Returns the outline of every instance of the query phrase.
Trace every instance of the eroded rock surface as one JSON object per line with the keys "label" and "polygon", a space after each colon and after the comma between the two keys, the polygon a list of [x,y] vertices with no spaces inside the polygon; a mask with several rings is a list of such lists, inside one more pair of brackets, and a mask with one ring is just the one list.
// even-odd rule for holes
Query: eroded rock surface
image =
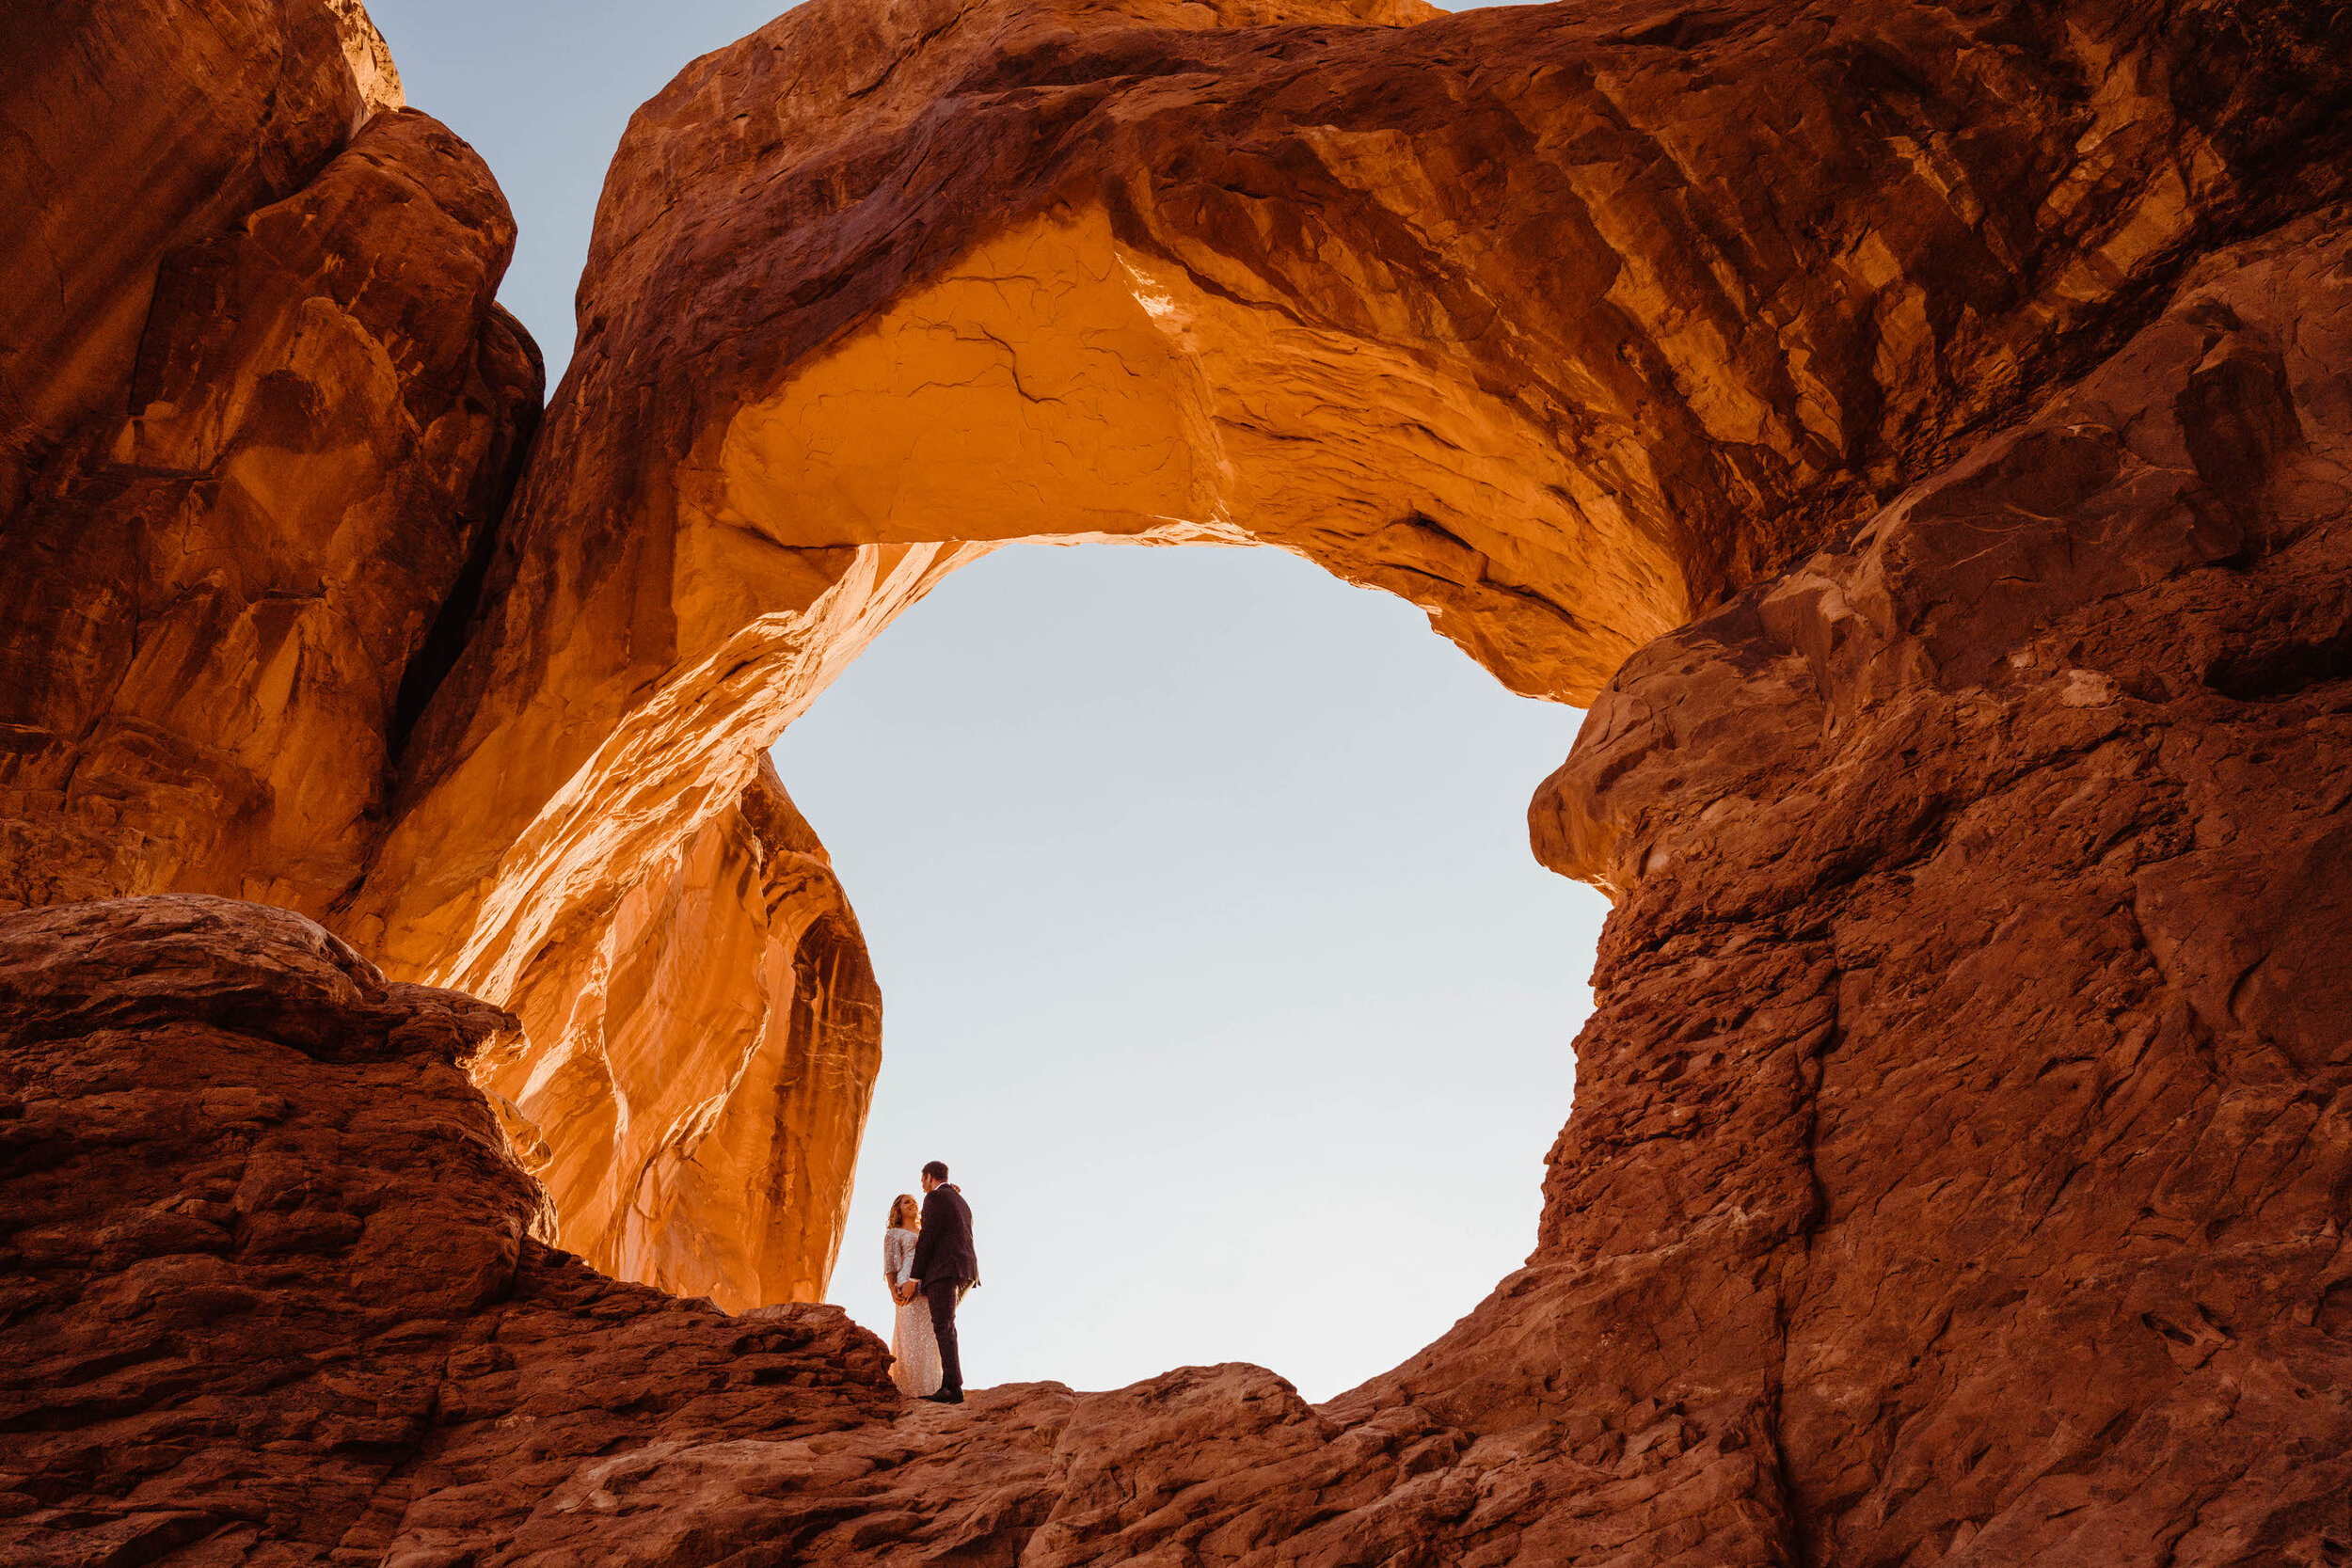
{"label": "eroded rock surface", "polygon": [[[21,1560],[1199,1565],[2308,1568],[2352,1560],[2352,211],[2336,202],[2351,40],[2319,8],[1539,8],[1404,26],[1414,12],[1290,6],[815,5],[684,74],[623,149],[588,286],[580,357],[485,584],[485,618],[412,739],[396,823],[339,923],[403,973],[463,977],[530,1020],[382,973],[298,915],[208,898],[121,899],[0,916],[3,1545]],[[797,1265],[722,1233],[699,1168],[752,1173],[777,1141],[713,1086],[796,1060],[842,1073],[808,1103],[844,1117],[869,1039],[871,988],[836,886],[755,748],[939,571],[1011,536],[1220,536],[1232,528],[1411,592],[1506,679],[1575,697],[1637,641],[1531,818],[1539,854],[1617,898],[1534,1256],[1447,1336],[1402,1368],[1319,1408],[1259,1368],[1184,1369],[1115,1393],[1003,1387],[955,1412],[898,1403],[874,1341],[823,1308],[727,1314],[612,1279],[548,1248],[517,1145],[612,1262],[691,1288],[772,1291]],[[735,1021],[690,1053],[663,1020]],[[916,365],[969,366],[939,388],[892,379]],[[1502,481],[1567,473],[1541,507]],[[723,984],[680,958],[736,954]]]}
{"label": "eroded rock surface", "polygon": [[0,515],[15,511],[46,451],[92,416],[119,417],[144,333],[159,257],[234,229],[248,214],[295,195],[373,114],[402,106],[397,80],[373,63],[389,56],[357,0],[284,7],[266,0],[222,0],[206,8],[203,26],[177,26],[181,14],[147,0],[28,0],[0,16],[0,121],[10,155],[0,163],[0,194],[20,226],[0,261]]}
{"label": "eroded rock surface", "polygon": [[[225,899],[171,896],[103,901],[0,916],[0,1270],[8,1313],[0,1333],[0,1559],[12,1562],[465,1561],[492,1544],[513,1544],[512,1560],[610,1560],[595,1544],[612,1504],[602,1482],[687,1438],[714,1457],[751,1438],[782,1468],[818,1434],[874,1419],[894,1405],[882,1346],[832,1307],[781,1307],[749,1320],[603,1276],[528,1238],[544,1201],[456,1062],[513,1028],[512,1017],[458,994],[394,982],[303,917]],[[675,1543],[719,1528],[671,1514],[659,1524]]]}
{"label": "eroded rock surface", "polygon": [[557,1240],[607,1272],[738,1310],[768,1303],[823,1299],[842,1234],[859,1143],[880,1060],[881,1004],[861,934],[825,852],[765,760],[735,808],[712,819],[618,903],[596,936],[546,947],[502,990],[525,1026],[511,1047],[477,1061],[475,1081],[516,1109],[517,1133],[560,1217]]}
{"label": "eroded rock surface", "polygon": [[[393,825],[337,927],[396,972],[521,1006],[524,967],[578,974],[752,781],[755,757],[873,634],[954,564],[1011,539],[1248,540],[1288,548],[1427,608],[1435,626],[1517,690],[1583,702],[1633,649],[1805,553],[2103,355],[2158,305],[2187,254],[2312,204],[2341,165],[2315,143],[2344,94],[2344,53],[2327,15],[2079,2],[2060,8],[1576,5],[1444,15],[1398,0],[1183,4],[1154,0],[816,0],[689,68],[636,117],[612,166],[580,294],[580,341],[517,499],[479,631],[417,731]],[[544,1127],[551,1148],[603,1146],[611,1108],[587,1100]]]}
{"label": "eroded rock surface", "polygon": [[[397,74],[357,3],[207,5],[201,24],[140,0],[118,4],[11,7],[0,42],[0,201],[29,224],[0,261],[0,531],[9,560],[0,591],[0,908],[167,889],[238,895],[319,914],[354,887],[383,824],[393,751],[453,649],[468,567],[485,552],[540,403],[538,352],[493,299],[515,237],[504,198],[473,150],[427,116],[399,107]],[[427,646],[446,612],[445,648]]]}
{"label": "eroded rock surface", "polygon": [[[1406,0],[998,0],[808,5],[690,68],[635,120],[607,185],[572,373],[501,534],[491,536],[534,401],[531,349],[489,301],[512,234],[495,183],[461,143],[398,103],[396,73],[354,0],[219,8],[197,38],[150,4],[18,8],[0,100],[33,232],[10,254],[5,354],[9,577],[0,900],[22,905],[163,888],[239,894],[318,914],[393,973],[481,994],[524,1017],[530,1044],[495,1081],[527,1143],[543,1143],[568,1243],[614,1268],[742,1303],[823,1278],[871,1036],[871,983],[843,903],[828,874],[790,872],[746,812],[764,746],[892,615],[958,562],[1013,538],[1257,541],[1398,593],[1516,689],[1582,701],[1628,653],[1812,547],[2101,355],[2160,301],[2188,254],[2314,203],[2340,174],[2344,53],[2327,13],[2077,4],[2047,12],[1907,6],[1512,8],[1449,18]],[[742,1109],[805,1061],[822,1065],[764,1122]],[[715,1211],[691,1149],[755,1197]]]}
{"label": "eroded rock surface", "polygon": [[1344,1431],[1259,1368],[1188,1369],[1116,1394],[1081,1396],[1050,1385],[990,1390],[961,1413],[899,1404],[880,1342],[829,1307],[770,1307],[741,1317],[611,1279],[528,1238],[541,1199],[457,1063],[512,1030],[513,1018],[455,993],[394,982],[301,916],[229,900],[169,895],[0,915],[0,1279],[9,1315],[0,1333],[0,1561],[758,1564],[903,1559],[913,1539],[932,1561],[1012,1562],[1090,1560],[1104,1539],[1164,1537],[1166,1503],[1210,1488],[1291,1491],[1272,1516],[1295,1520],[1317,1484],[1377,1489],[1382,1454],[1405,1447],[1415,1476],[1459,1440],[1410,1443],[1429,1423],[1393,1415]]}
{"label": "eroded rock surface", "polygon": [[2168,313],[2083,383],[1791,572],[1628,661],[1533,813],[1537,845],[1556,866],[1618,890],[1595,1022],[1581,1042],[1579,1107],[1553,1158],[1542,1254],[1570,1278],[1610,1276],[1625,1315],[1704,1314],[1714,1332],[1665,1339],[1651,1380],[1705,1418],[1697,1440],[1771,1419],[1795,1546],[1808,1562],[2324,1562],[2352,1547],[2352,240],[2339,208],[2200,266]]}
{"label": "eroded rock surface", "polygon": [[[0,261],[0,909],[167,890],[241,895],[334,920],[377,842],[407,734],[462,643],[541,397],[537,349],[493,298],[516,235],[503,195],[469,147],[401,100],[397,70],[357,0],[206,7],[201,26],[168,6],[121,4],[13,7],[0,27],[0,199],[29,222]],[[772,780],[751,775],[686,835],[603,881],[610,896],[554,947],[511,954],[507,972],[474,982],[522,1016],[530,1034],[485,1081],[512,1100],[525,1147],[552,1133],[543,1170],[560,1203],[565,1243],[617,1273],[739,1307],[822,1296],[876,1061],[879,1007],[855,923],[813,835]]]}

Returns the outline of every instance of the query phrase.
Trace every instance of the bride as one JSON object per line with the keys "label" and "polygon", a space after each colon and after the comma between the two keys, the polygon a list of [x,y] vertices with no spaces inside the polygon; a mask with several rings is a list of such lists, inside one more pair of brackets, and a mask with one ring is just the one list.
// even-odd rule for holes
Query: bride
{"label": "bride", "polygon": [[927,1302],[910,1275],[921,1224],[919,1205],[914,1196],[902,1194],[894,1200],[884,1238],[884,1278],[897,1307],[891,1346],[894,1360],[889,1372],[894,1384],[907,1396],[920,1398],[936,1392],[944,1383],[941,1357]]}

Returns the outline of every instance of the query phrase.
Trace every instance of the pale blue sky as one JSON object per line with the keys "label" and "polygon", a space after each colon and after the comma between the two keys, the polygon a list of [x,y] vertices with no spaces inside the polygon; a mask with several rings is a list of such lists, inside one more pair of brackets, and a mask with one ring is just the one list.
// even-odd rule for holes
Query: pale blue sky
{"label": "pale blue sky", "polygon": [[1396,1363],[1443,1330],[1532,1248],[1543,1154],[1566,1116],[1601,899],[1534,864],[1525,845],[1525,798],[1567,750],[1579,714],[1510,696],[1395,597],[1354,589],[1282,551],[1095,546],[1003,551],[951,578],[882,636],[775,749],[779,769],[831,850],[861,915],[884,996],[885,1056],[834,1297],[878,1329],[888,1323],[875,1257],[888,1203],[929,1157],[948,1159],[974,1201],[987,1287],[967,1302],[973,1376],[1114,1386],[1182,1364],[1238,1359],[1268,1364],[1320,1399]]}
{"label": "pale blue sky", "polygon": [[[925,1158],[951,1160],[973,1202],[987,1284],[963,1309],[969,1374],[976,1385],[1038,1377],[1104,1388],[1193,1361],[1259,1360],[1319,1400],[1394,1364],[1441,1331],[1532,1247],[1543,1153],[1566,1116],[1601,899],[1536,867],[1525,847],[1525,800],[1568,748],[1579,713],[1510,696],[1394,598],[1353,589],[1279,551],[1095,547],[1006,550],[954,577],[894,626],[776,748],[779,769],[833,853],[865,927],[885,997],[885,1059],[834,1298],[886,1336],[890,1307],[877,1278],[882,1216]],[[604,167],[628,113],[690,58],[765,22],[771,6],[708,0],[665,5],[382,0],[373,6],[417,103],[472,141],[499,174],[523,230],[503,295],[561,371],[575,284]]]}

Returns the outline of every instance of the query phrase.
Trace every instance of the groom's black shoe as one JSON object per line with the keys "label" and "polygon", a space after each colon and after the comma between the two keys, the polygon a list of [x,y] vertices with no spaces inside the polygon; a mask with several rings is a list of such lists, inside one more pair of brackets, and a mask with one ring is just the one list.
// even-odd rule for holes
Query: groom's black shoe
{"label": "groom's black shoe", "polygon": [[937,1392],[922,1397],[927,1402],[946,1404],[961,1404],[964,1401],[964,1394],[960,1390]]}

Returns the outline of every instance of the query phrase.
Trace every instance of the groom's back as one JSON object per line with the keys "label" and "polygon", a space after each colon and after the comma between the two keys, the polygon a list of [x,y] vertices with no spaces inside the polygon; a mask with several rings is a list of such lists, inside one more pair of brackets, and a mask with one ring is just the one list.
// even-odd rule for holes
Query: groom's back
{"label": "groom's back", "polygon": [[977,1259],[973,1242],[970,1208],[957,1187],[944,1184],[926,1195],[922,1208],[922,1222],[913,1270],[914,1276],[924,1280],[946,1279],[968,1284],[977,1281]]}

